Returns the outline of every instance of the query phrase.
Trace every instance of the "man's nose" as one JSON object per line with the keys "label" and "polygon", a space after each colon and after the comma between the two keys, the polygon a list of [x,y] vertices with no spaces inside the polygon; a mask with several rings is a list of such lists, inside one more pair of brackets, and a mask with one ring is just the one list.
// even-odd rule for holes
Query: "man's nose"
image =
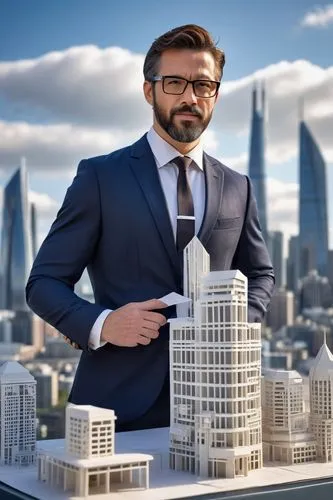
{"label": "man's nose", "polygon": [[187,86],[183,95],[185,101],[194,104],[196,104],[198,100],[197,96],[196,96],[194,91],[194,87],[193,83],[189,82]]}

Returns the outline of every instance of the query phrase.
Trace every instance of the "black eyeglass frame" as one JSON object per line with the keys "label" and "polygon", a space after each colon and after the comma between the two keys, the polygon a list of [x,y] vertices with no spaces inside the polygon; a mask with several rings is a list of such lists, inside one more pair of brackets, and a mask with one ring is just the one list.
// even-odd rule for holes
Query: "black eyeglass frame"
{"label": "black eyeglass frame", "polygon": [[[162,86],[163,92],[169,95],[183,95],[186,90],[188,86],[188,84],[192,84],[193,91],[196,96],[197,97],[206,99],[214,97],[217,95],[221,82],[219,81],[207,80],[201,79],[191,80],[187,80],[186,78],[175,75],[155,75],[150,81],[153,83],[160,81],[162,82]],[[167,92],[165,90],[164,83],[166,78],[174,78],[185,81],[186,83],[184,89],[181,93],[177,93]],[[214,94],[209,96],[207,96],[197,95],[195,87],[195,82],[208,82],[215,83],[216,85],[216,89]]]}

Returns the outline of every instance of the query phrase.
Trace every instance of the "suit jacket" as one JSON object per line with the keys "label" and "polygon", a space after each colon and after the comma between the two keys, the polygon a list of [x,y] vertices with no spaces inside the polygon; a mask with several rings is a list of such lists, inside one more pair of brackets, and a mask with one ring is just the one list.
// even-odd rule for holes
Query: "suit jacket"
{"label": "suit jacket", "polygon": [[[145,135],[135,144],[107,155],[81,161],[76,176],[67,192],[62,206],[35,260],[26,288],[27,303],[32,310],[57,329],[83,350],[78,367],[69,400],[77,404],[89,404],[114,409],[120,422],[125,422],[139,417],[152,405],[160,390],[168,370],[168,325],[161,328],[159,337],[148,345],[131,348],[119,347],[109,344],[95,351],[89,349],[88,342],[91,329],[98,316],[105,308],[116,309],[126,303],[158,298],[172,291],[182,293],[182,261],[177,252],[170,219],[154,158]],[[248,277],[248,314],[250,322],[260,322],[265,312],[273,290],[274,278],[272,267],[259,225],[256,204],[249,179],[225,166],[215,159],[204,153],[204,165],[206,188],[206,202],[204,218],[198,236],[211,258],[211,270],[239,269]],[[87,266],[95,297],[95,304],[90,303],[75,295],[74,286],[80,277]],[[161,312],[169,317],[176,315],[173,307]]]}

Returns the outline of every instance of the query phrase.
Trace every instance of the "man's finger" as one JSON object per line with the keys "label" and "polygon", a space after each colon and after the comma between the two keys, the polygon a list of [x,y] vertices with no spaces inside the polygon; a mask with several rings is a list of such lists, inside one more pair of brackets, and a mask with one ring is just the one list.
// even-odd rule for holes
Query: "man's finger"
{"label": "man's finger", "polygon": [[140,309],[145,310],[150,310],[167,308],[169,306],[166,304],[158,299],[151,299],[146,301],[140,302],[138,302],[137,305]]}
{"label": "man's finger", "polygon": [[151,339],[150,338],[143,335],[140,335],[140,333],[137,337],[137,343],[143,345],[148,345],[151,341]]}
{"label": "man's finger", "polygon": [[143,316],[144,320],[152,322],[157,324],[160,326],[162,326],[166,324],[167,320],[165,316],[159,313],[147,311]]}
{"label": "man's finger", "polygon": [[142,328],[141,333],[144,336],[150,339],[155,339],[159,336],[159,332],[155,329],[155,330],[148,329],[146,328]]}
{"label": "man's finger", "polygon": [[144,319],[143,324],[143,328],[157,332],[158,328],[161,326],[160,322],[152,321],[151,321],[148,319]]}

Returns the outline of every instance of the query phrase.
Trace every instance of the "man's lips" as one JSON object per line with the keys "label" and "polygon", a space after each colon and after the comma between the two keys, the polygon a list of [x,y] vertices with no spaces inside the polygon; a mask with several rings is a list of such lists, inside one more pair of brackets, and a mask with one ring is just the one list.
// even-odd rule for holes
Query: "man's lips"
{"label": "man's lips", "polygon": [[184,117],[189,118],[198,118],[200,117],[196,114],[191,113],[187,112],[178,112],[180,113],[176,113],[176,116]]}

